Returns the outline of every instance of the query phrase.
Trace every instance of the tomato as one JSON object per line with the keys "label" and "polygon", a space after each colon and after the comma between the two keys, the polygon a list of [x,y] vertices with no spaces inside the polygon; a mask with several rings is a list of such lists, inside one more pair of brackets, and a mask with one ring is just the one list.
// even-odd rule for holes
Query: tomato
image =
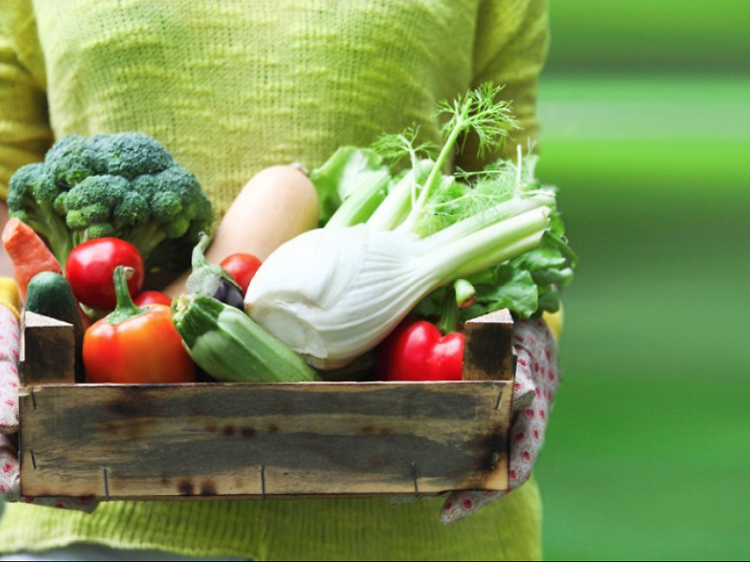
{"label": "tomato", "polygon": [[162,304],[167,306],[171,306],[172,298],[162,292],[156,291],[145,291],[141,292],[133,298],[135,305],[139,307],[143,307],[150,304]]}
{"label": "tomato", "polygon": [[65,266],[65,276],[70,284],[77,299],[88,307],[100,310],[112,310],[117,302],[113,280],[114,268],[119,265],[133,268],[133,275],[127,282],[131,297],[139,292],[144,280],[145,272],[144,262],[137,248],[128,242],[118,238],[106,237],[86,241],[73,248],[68,257]]}
{"label": "tomato", "polygon": [[194,363],[183,345],[182,338],[174,325],[170,308],[161,304],[152,304],[142,308],[136,307],[129,295],[123,268],[118,266],[114,277],[117,290],[117,305],[114,311],[91,326],[84,334],[83,349],[83,361],[86,373],[86,381],[90,383],[143,384],[196,382],[196,375]]}
{"label": "tomato", "polygon": [[248,287],[252,279],[262,263],[260,259],[253,255],[248,253],[235,253],[226,257],[219,265],[230,274],[240,287],[243,293],[246,293]]}

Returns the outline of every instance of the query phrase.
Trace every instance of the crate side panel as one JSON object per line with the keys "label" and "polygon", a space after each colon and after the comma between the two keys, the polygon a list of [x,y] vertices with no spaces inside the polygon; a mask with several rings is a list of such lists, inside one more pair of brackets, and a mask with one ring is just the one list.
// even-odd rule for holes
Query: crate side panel
{"label": "crate side panel", "polygon": [[215,384],[209,385],[119,386],[86,385],[37,387],[33,397],[27,389],[22,392],[22,487],[25,495],[90,495],[114,498],[320,494],[435,493],[453,489],[478,488],[503,489],[507,486],[507,436],[512,388],[506,382],[410,383]]}

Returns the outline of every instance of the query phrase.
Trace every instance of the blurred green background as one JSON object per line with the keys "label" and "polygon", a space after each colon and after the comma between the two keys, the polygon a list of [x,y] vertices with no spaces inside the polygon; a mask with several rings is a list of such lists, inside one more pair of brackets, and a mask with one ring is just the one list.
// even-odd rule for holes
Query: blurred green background
{"label": "blurred green background", "polygon": [[625,3],[596,0],[551,0],[552,45],[540,92],[542,132],[539,177],[560,187],[560,200],[570,240],[582,259],[575,282],[565,293],[566,323],[560,358],[564,378],[537,471],[545,504],[544,548],[546,560],[750,560],[750,347],[748,343],[750,236],[750,1],[716,0],[709,3],[672,0],[631,0]]}

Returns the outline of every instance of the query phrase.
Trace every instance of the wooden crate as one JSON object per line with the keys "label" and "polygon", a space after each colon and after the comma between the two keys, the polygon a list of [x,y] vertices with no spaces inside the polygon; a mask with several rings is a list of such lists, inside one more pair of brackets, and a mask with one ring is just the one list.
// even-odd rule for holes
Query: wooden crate
{"label": "wooden crate", "polygon": [[513,321],[506,310],[467,323],[463,381],[451,382],[202,383],[163,385],[74,384],[72,326],[34,313],[25,313],[21,362],[20,425],[21,489],[25,496],[93,496],[100,499],[181,499],[317,495],[435,494],[450,490],[480,488],[504,491],[508,483],[508,436],[515,365],[512,342]]}

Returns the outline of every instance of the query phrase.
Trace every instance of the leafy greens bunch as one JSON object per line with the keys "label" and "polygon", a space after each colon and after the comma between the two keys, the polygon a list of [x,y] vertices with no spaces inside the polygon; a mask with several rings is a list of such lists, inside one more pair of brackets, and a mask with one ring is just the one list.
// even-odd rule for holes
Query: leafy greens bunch
{"label": "leafy greens bunch", "polygon": [[189,267],[191,253],[200,232],[210,232],[214,218],[212,205],[193,174],[174,160],[172,156],[157,140],[139,132],[125,132],[88,137],[72,134],[57,141],[47,153],[43,162],[26,165],[18,169],[11,178],[8,196],[9,213],[30,226],[43,238],[63,267],[71,250],[85,240],[105,237],[117,237],[129,242],[138,248],[148,269],[175,271]]}

